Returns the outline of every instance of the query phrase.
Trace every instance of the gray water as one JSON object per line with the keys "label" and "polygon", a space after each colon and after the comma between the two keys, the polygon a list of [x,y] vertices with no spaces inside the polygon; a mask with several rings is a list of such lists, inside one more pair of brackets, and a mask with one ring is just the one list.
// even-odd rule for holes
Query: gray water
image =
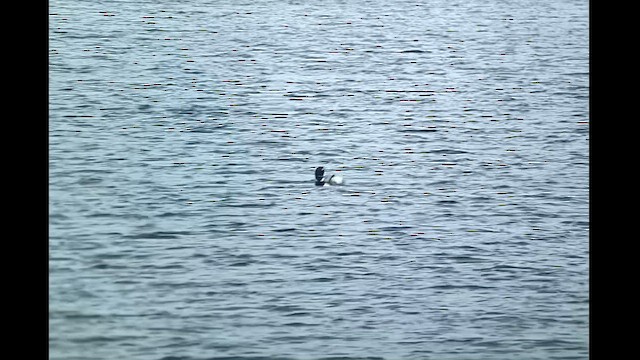
{"label": "gray water", "polygon": [[[176,359],[586,359],[588,355],[589,121],[588,2],[559,0],[307,1],[86,1],[54,0],[49,2],[49,203],[50,359]],[[315,187],[314,168],[320,166],[344,176],[346,186]]]}

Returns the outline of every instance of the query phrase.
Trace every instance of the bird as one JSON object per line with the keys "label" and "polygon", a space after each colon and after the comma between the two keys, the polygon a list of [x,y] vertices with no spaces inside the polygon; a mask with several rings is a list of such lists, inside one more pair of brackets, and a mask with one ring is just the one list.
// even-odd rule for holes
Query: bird
{"label": "bird", "polygon": [[315,183],[316,186],[333,185],[343,185],[344,181],[342,176],[334,174],[328,176],[324,176],[325,170],[324,172],[324,167],[320,166],[316,168],[315,173],[316,182]]}

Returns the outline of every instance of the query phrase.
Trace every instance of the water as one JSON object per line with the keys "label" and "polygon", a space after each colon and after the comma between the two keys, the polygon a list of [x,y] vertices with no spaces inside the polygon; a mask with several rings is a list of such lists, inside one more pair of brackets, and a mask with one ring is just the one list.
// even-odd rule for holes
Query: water
{"label": "water", "polygon": [[[388,359],[586,359],[588,355],[588,166],[589,160],[588,3],[584,1],[267,1],[54,1],[49,2],[50,320],[50,359]],[[344,176],[346,187],[314,187],[314,168],[321,165]]]}

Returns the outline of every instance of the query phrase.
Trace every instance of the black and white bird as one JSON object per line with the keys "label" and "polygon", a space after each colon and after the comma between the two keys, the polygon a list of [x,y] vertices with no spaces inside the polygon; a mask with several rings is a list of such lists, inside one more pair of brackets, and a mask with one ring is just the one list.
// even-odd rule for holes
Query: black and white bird
{"label": "black and white bird", "polygon": [[325,170],[324,172],[324,167],[321,166],[316,168],[315,172],[315,176],[316,180],[315,185],[319,186],[330,185],[344,185],[343,177],[339,175],[333,174],[328,175],[330,176],[324,176]]}

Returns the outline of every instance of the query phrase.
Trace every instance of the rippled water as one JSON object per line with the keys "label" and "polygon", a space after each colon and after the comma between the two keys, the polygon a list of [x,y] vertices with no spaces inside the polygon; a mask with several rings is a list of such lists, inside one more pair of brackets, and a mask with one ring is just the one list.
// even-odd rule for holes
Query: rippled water
{"label": "rippled water", "polygon": [[[56,1],[49,1],[50,359],[420,359],[586,359],[588,349],[588,148],[589,132],[588,1],[379,1]],[[314,187],[314,168],[321,165],[344,176],[345,187]]]}

